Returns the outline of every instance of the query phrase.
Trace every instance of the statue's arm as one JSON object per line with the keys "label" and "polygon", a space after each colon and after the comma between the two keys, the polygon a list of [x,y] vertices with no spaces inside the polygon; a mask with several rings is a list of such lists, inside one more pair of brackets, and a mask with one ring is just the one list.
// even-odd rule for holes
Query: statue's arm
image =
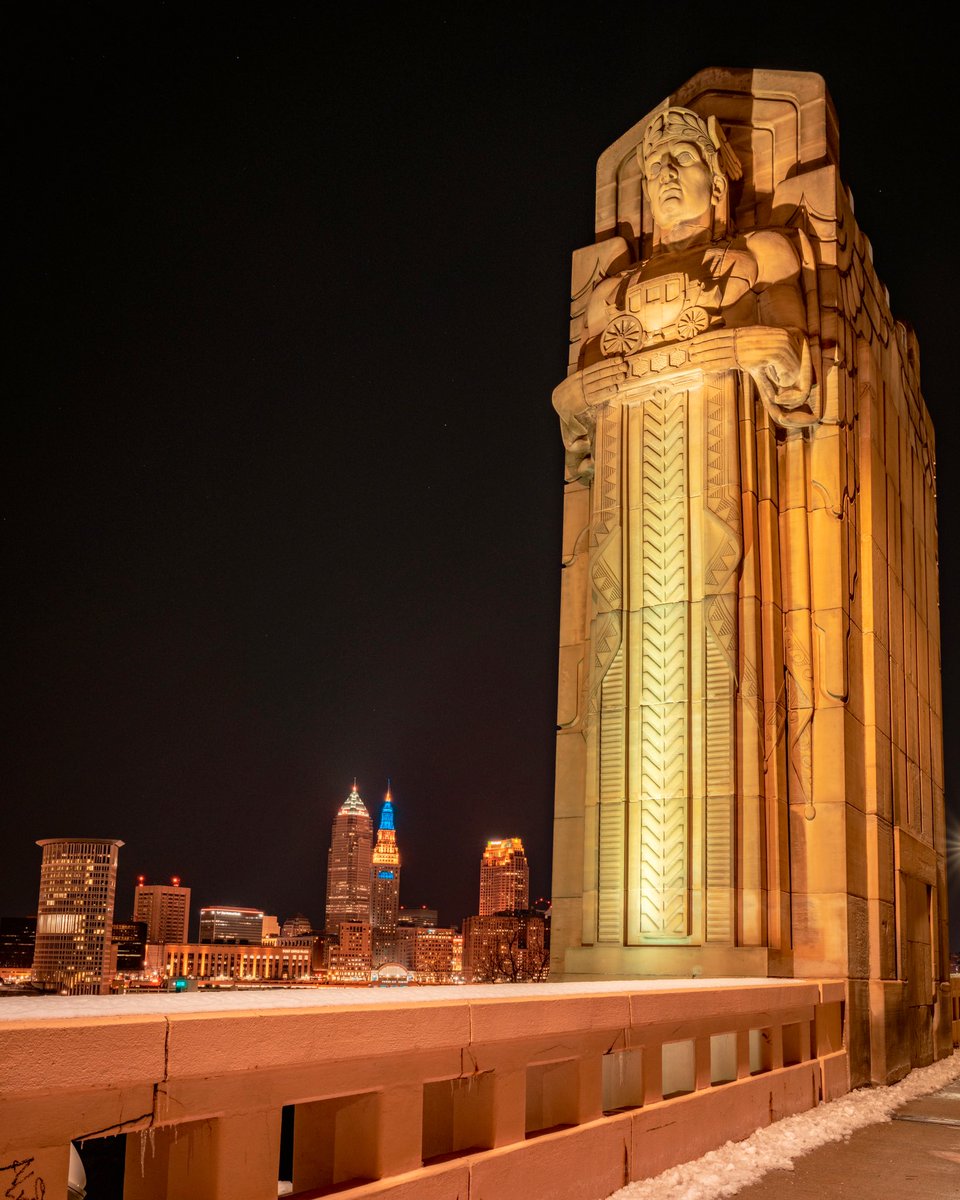
{"label": "statue's arm", "polygon": [[[562,437],[566,453],[566,473],[568,481],[581,480],[588,483],[593,477],[593,443],[597,408],[603,406],[615,395],[619,385],[626,376],[627,368],[623,358],[609,358],[571,373],[553,392],[552,403],[560,418]],[[600,279],[586,305],[580,328],[580,341],[582,348],[602,332],[608,318],[607,309],[619,285],[619,277]]]}
{"label": "statue's arm", "polygon": [[819,406],[812,357],[806,327],[806,308],[800,284],[800,266],[790,242],[781,234],[774,231],[762,231],[751,236],[747,244],[757,263],[757,277],[753,286],[757,299],[757,323],[700,335],[693,359],[706,369],[722,369],[731,362],[751,376],[763,402],[775,423],[786,428],[797,428],[815,423],[819,418]]}
{"label": "statue's arm", "polygon": [[597,410],[609,402],[617,393],[627,374],[627,365],[622,357],[607,359],[569,375],[553,392],[552,403],[560,418],[562,437],[566,452],[566,471],[568,481],[581,480],[588,483],[593,475],[593,442]]}

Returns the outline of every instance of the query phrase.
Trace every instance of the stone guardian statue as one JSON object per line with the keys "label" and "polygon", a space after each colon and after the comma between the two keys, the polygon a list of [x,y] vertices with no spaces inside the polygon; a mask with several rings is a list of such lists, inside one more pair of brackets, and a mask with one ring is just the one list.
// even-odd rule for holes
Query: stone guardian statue
{"label": "stone guardian statue", "polygon": [[[905,1019],[892,920],[898,890],[883,873],[901,841],[917,864],[901,895],[912,928],[931,928],[910,1009],[919,1041],[932,1048],[946,966],[942,770],[932,431],[919,391],[915,340],[893,317],[837,174],[836,122],[822,79],[812,74],[710,70],[698,75],[604,153],[598,166],[597,243],[574,253],[570,372],[553,393],[566,453],[553,909],[553,974],[575,979],[656,975],[817,975],[857,980],[861,1042]],[[902,515],[914,533],[884,524],[894,463]],[[895,1076],[897,1051],[887,1046],[874,1061],[873,1079]],[[904,593],[891,616],[888,563],[896,560]],[[884,649],[899,666],[877,683]]]}

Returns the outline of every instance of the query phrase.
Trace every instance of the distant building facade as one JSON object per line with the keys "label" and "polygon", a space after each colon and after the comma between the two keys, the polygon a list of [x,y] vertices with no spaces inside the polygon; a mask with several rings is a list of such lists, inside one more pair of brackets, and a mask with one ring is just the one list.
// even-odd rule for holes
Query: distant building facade
{"label": "distant building facade", "polygon": [[35,980],[46,988],[73,995],[105,994],[115,973],[112,948],[112,933],[119,848],[125,843],[117,839],[67,838],[39,840],[42,856],[34,966]]}
{"label": "distant building facade", "polygon": [[0,969],[30,970],[34,960],[37,920],[37,916],[31,917],[0,917]]}
{"label": "distant building facade", "polygon": [[401,906],[399,910],[398,919],[398,925],[418,925],[426,927],[438,927],[438,910],[423,906],[419,908],[405,908]]}
{"label": "distant building facade", "polygon": [[170,978],[178,977],[202,980],[228,980],[243,981],[304,979],[314,973],[312,940],[306,939],[301,945],[249,945],[218,943],[194,943],[159,946],[150,945],[147,949],[147,967],[151,972]]}
{"label": "distant building facade", "polygon": [[519,910],[468,917],[463,925],[462,972],[466,982],[516,982],[545,980],[549,973],[549,949],[546,926],[542,913],[532,910]]}
{"label": "distant building facade", "polygon": [[352,790],[337,812],[333,824],[328,859],[325,929],[335,936],[342,923],[363,922],[370,924],[371,908],[371,869],[373,834],[371,819],[354,783]]}
{"label": "distant building facade", "polygon": [[143,971],[147,939],[147,924],[142,921],[132,921],[122,922],[114,921],[112,932],[112,939],[115,949],[117,974],[139,974]]}
{"label": "distant building facade", "polygon": [[340,922],[336,937],[329,940],[327,948],[327,979],[328,983],[343,984],[369,983],[371,977],[372,959],[372,930],[369,921]]}
{"label": "distant building facade", "polygon": [[313,929],[312,921],[302,913],[298,913],[291,917],[285,919],[281,927],[280,935],[284,938],[294,938],[309,935]]}
{"label": "distant building facade", "polygon": [[147,929],[147,941],[151,943],[175,943],[186,942],[188,937],[191,889],[181,885],[179,877],[173,877],[169,885],[147,885],[144,876],[140,876],[135,890],[133,916],[134,921],[145,922]]}
{"label": "distant building facade", "polygon": [[482,916],[508,910],[526,910],[529,905],[529,867],[521,839],[517,837],[503,839],[492,839],[488,841],[481,860],[479,914]]}
{"label": "distant building facade", "polygon": [[260,945],[262,941],[265,913],[261,910],[252,908],[220,906],[210,906],[200,909],[199,942],[208,943]]}
{"label": "distant building facade", "polygon": [[371,887],[372,962],[375,967],[395,959],[397,952],[397,934],[399,907],[400,859],[396,836],[392,796],[388,787],[382,811],[376,842],[372,852]]}
{"label": "distant building facade", "polygon": [[404,925],[399,927],[397,961],[409,971],[416,982],[424,984],[442,984],[460,982],[461,937],[456,929],[429,927],[417,925]]}

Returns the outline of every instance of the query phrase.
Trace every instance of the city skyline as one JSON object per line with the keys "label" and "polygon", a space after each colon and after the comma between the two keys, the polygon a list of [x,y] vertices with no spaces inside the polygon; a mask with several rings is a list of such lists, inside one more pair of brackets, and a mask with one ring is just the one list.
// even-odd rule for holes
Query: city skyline
{"label": "city skyline", "polygon": [[[187,878],[210,902],[245,901],[281,915],[312,907],[300,881],[321,878],[330,806],[354,772],[373,795],[388,776],[404,809],[404,895],[450,919],[468,914],[475,879],[454,849],[519,831],[532,861],[532,894],[550,893],[562,445],[550,399],[567,359],[565,295],[571,250],[592,240],[593,162],[619,132],[707,62],[820,70],[840,112],[843,171],[897,317],[916,326],[938,450],[945,680],[960,659],[948,622],[960,581],[945,538],[960,499],[950,466],[960,447],[948,378],[950,260],[941,240],[904,222],[917,200],[894,149],[931,154],[932,124],[882,79],[924,70],[923,111],[952,111],[929,34],[908,25],[893,38],[853,22],[826,40],[812,23],[789,31],[761,21],[747,45],[694,19],[655,33],[642,16],[578,37],[519,16],[470,29],[387,14],[376,25],[296,13],[261,20],[167,13],[108,21],[81,10],[14,28],[11,78],[16,242],[12,258],[14,395],[22,397],[9,441],[8,729],[2,770],[11,803],[2,823],[12,862],[0,883],[0,914],[31,911],[40,861],[32,842],[84,830],[125,840],[118,887],[126,898],[137,875]],[[946,689],[947,804],[956,812],[953,703]],[[253,838],[262,890],[250,896],[239,868]]]}
{"label": "city skyline", "polygon": [[[320,901],[310,913],[309,897],[288,912],[271,911],[269,905],[246,904],[248,900],[256,900],[257,883],[238,883],[235,888],[237,895],[225,900],[215,900],[208,896],[202,881],[186,883],[178,876],[172,876],[167,883],[153,882],[145,875],[137,874],[129,906],[119,886],[115,904],[117,921],[142,920],[148,927],[148,941],[187,942],[191,933],[197,931],[205,913],[231,909],[246,913],[255,911],[277,917],[281,923],[306,915],[315,929],[320,930],[326,926],[326,908]],[[531,864],[524,854],[522,837],[488,838],[481,856],[481,874],[492,847],[503,848],[499,857],[512,859],[514,847],[522,860],[520,889],[529,897],[529,875]],[[387,849],[380,843],[384,861],[397,856],[394,804],[389,780],[381,809],[378,837],[386,831]],[[460,926],[465,918],[481,911],[476,894],[462,913],[441,913],[443,925]],[[438,905],[426,903],[436,898],[426,895],[413,904],[398,904],[400,913],[430,908],[439,913]],[[32,916],[36,911],[36,902],[30,900],[21,905],[21,911],[0,914],[5,917]],[[155,931],[168,928],[184,930],[182,936],[165,938],[154,936]],[[360,791],[355,778],[349,796],[360,798]],[[375,862],[377,842],[371,842],[371,863]],[[311,881],[305,880],[301,891],[311,892]],[[336,806],[336,812],[342,811],[345,802],[341,799]],[[370,907],[372,916],[374,900],[371,886]],[[399,886],[396,897],[399,902]]]}

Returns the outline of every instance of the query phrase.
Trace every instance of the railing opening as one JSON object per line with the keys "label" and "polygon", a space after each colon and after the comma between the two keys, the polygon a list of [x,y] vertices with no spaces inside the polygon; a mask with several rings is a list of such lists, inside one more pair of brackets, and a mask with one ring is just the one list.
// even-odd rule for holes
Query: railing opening
{"label": "railing opening", "polygon": [[292,1172],[293,1194],[333,1187],[337,1185],[370,1181],[377,1177],[377,1128],[379,1097],[376,1092],[365,1092],[295,1105],[292,1146]]}
{"label": "railing opening", "polygon": [[493,1144],[494,1073],[489,1071],[472,1075],[425,1083],[423,1089],[423,1127],[422,1156],[425,1163],[490,1148]]}
{"label": "railing opening", "polygon": [[79,1156],[86,1179],[85,1192],[93,1200],[97,1197],[122,1197],[124,1192],[125,1164],[130,1160],[126,1140],[131,1137],[138,1147],[143,1134],[124,1135],[99,1137],[76,1143],[75,1148]]}
{"label": "railing opening", "polygon": [[797,1065],[810,1059],[810,1021],[805,1021],[783,1026],[782,1030],[783,1052],[783,1066]]}
{"label": "railing opening", "polygon": [[602,1107],[605,1115],[643,1106],[643,1053],[641,1049],[617,1051],[604,1055],[602,1059]]}
{"label": "railing opening", "polygon": [[771,1031],[767,1029],[750,1029],[749,1034],[749,1059],[751,1075],[756,1075],[770,1070],[772,1066],[772,1046]]}
{"label": "railing opening", "polygon": [[718,1085],[736,1080],[738,1069],[737,1044],[737,1034],[732,1032],[710,1036],[710,1047],[711,1085]]}
{"label": "railing opening", "polygon": [[576,1125],[578,1118],[579,1065],[574,1058],[557,1062],[528,1066],[526,1073],[526,1115],[525,1126],[526,1136],[530,1137],[560,1128]]}
{"label": "railing opening", "polygon": [[695,1045],[693,1040],[665,1043],[662,1047],[662,1084],[663,1098],[668,1099],[693,1092],[696,1086]]}
{"label": "railing opening", "polygon": [[293,1172],[293,1155],[295,1112],[295,1105],[284,1105],[281,1112],[280,1150],[278,1168],[278,1181],[282,1183],[289,1183],[292,1188]]}

